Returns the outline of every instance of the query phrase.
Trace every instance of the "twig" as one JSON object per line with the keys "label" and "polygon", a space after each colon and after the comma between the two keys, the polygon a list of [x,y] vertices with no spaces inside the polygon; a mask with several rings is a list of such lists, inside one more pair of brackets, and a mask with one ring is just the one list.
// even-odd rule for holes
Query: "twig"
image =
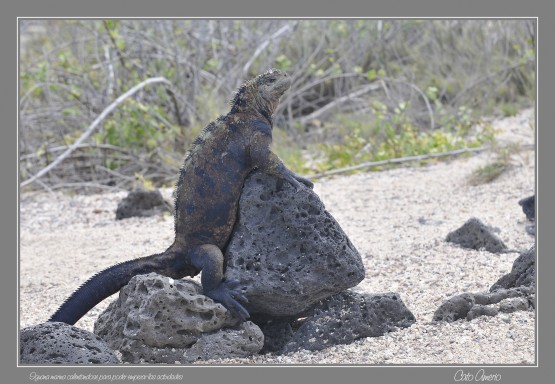
{"label": "twig", "polygon": [[110,40],[112,44],[115,49],[121,64],[124,69],[128,70],[127,66],[122,53],[117,45],[116,41],[113,35],[111,30],[109,28],[107,22],[107,20],[103,20],[103,25],[107,32]]}
{"label": "twig", "polygon": [[111,62],[109,46],[105,46],[105,53],[105,57],[108,69],[108,80],[109,80],[107,92],[107,95],[110,99],[112,96],[114,91],[115,77],[115,73],[113,64]]}
{"label": "twig", "polygon": [[467,148],[446,152],[429,154],[390,159],[372,162],[367,162],[352,166],[324,172],[307,176],[309,178],[317,178],[351,171],[374,166],[378,166],[397,163],[409,162],[441,157],[454,156],[466,153],[479,153],[491,149],[490,145],[485,147],[473,148]]}
{"label": "twig", "polygon": [[104,171],[109,174],[120,178],[129,181],[135,181],[136,179],[136,177],[128,176],[115,171],[101,165],[96,165],[96,168],[100,170]]}
{"label": "twig", "polygon": [[50,193],[50,195],[54,196],[54,192],[53,191],[50,187],[40,180],[37,180],[37,183],[43,187],[46,191]]}
{"label": "twig", "polygon": [[111,186],[103,184],[96,183],[90,182],[75,182],[71,183],[60,183],[55,185],[50,188],[55,189],[70,188],[92,188],[105,189],[113,191],[126,191],[126,189],[115,186]]}
{"label": "twig", "polygon": [[252,56],[243,67],[242,72],[243,77],[246,75],[249,69],[252,64],[261,53],[269,44],[272,40],[276,39],[281,35],[286,32],[293,30],[298,23],[297,22],[292,24],[287,24],[283,26],[264,41],[259,45]]}
{"label": "twig", "polygon": [[[181,116],[181,113],[176,95],[176,91],[174,90],[172,86],[170,86],[166,88],[166,92],[170,97],[174,106],[174,113],[177,123],[180,127],[184,126]],[[168,124],[169,127],[172,124]]]}
{"label": "twig", "polygon": [[[129,155],[130,151],[124,148],[108,144],[92,144],[84,143],[84,144],[77,145],[75,149],[90,148],[107,150],[111,150]],[[71,146],[68,145],[62,145],[64,146],[49,147],[45,148],[45,151],[50,153],[54,152],[58,152],[66,150]],[[20,160],[26,160],[39,157],[35,152],[20,156]]]}
{"label": "twig", "polygon": [[[361,74],[357,73],[343,73],[339,74],[330,74],[323,76],[319,77],[315,80],[291,91],[286,93],[286,97],[275,112],[275,116],[280,115],[282,108],[291,108],[291,100],[298,97],[301,101],[306,102],[303,98],[303,94],[309,89],[327,81],[344,78],[355,77],[361,77]],[[308,76],[304,75],[299,76],[301,77],[295,77],[294,83],[298,83],[303,81]],[[292,85],[292,90],[294,87]]]}
{"label": "twig", "polygon": [[[489,73],[480,77],[470,84],[465,86],[465,88],[458,92],[451,102],[452,105],[455,105],[462,96],[464,94],[474,87],[485,81],[489,80],[490,78],[494,77],[503,72],[512,70],[528,63],[517,62],[516,64],[510,65],[492,73]],[[529,60],[529,62],[533,60]]]}
{"label": "twig", "polygon": [[352,99],[360,96],[371,91],[378,90],[382,85],[378,83],[372,83],[364,87],[345,96],[339,98],[334,101],[327,104],[323,107],[302,118],[297,120],[303,125],[312,120],[318,118],[322,115],[328,112],[335,107]]}
{"label": "twig", "polygon": [[115,109],[126,99],[131,96],[144,87],[149,84],[162,82],[167,84],[171,84],[168,80],[163,77],[158,77],[154,78],[150,78],[138,84],[128,91],[118,97],[115,101],[102,111],[102,112],[93,122],[83,134],[63,153],[59,157],[46,167],[30,178],[21,183],[21,188],[33,182],[44,175],[57,166],[75,150],[85,139],[89,137],[99,124]]}
{"label": "twig", "polygon": [[434,118],[433,111],[428,98],[423,91],[414,84],[411,83],[403,80],[402,80],[383,77],[380,79],[387,81],[395,82],[399,83],[404,84],[412,88],[418,93],[420,94],[424,101],[428,110],[428,112],[430,119],[430,129],[432,132],[435,128],[435,123]]}

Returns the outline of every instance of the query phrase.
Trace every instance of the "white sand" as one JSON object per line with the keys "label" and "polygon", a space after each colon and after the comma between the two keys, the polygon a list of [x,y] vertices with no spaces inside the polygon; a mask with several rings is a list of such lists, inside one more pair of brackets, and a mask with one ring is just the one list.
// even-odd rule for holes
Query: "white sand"
{"label": "white sand", "polygon": [[[283,356],[266,355],[243,359],[211,361],[207,363],[262,364],[384,364],[535,364],[535,312],[520,312],[451,323],[431,323],[432,314],[446,299],[458,293],[485,291],[500,277],[509,272],[518,252],[498,255],[482,251],[464,250],[444,241],[447,233],[459,227],[472,216],[500,230],[498,234],[511,250],[528,250],[536,240],[525,232],[526,219],[517,201],[534,193],[535,177],[535,154],[532,149],[513,156],[511,169],[489,184],[472,187],[467,181],[468,175],[475,169],[491,160],[495,155],[489,152],[467,158],[460,158],[416,168],[399,168],[383,172],[365,173],[316,181],[315,190],[363,256],[367,277],[354,289],[359,292],[397,292],[418,320],[414,326],[381,337],[361,339],[350,345],[335,346],[319,352],[303,351]],[[163,251],[173,241],[173,216],[114,221],[116,205],[126,193],[109,193],[86,196],[73,196],[41,192],[22,194],[20,205],[20,326],[24,327],[46,321],[68,295],[93,274],[118,262]],[[527,110],[515,117],[494,121],[503,142],[534,143],[533,110]],[[109,298],[90,311],[76,326],[92,331],[94,320],[113,299]],[[161,191],[170,199],[170,189]],[[419,223],[419,218],[426,219],[426,224]]]}

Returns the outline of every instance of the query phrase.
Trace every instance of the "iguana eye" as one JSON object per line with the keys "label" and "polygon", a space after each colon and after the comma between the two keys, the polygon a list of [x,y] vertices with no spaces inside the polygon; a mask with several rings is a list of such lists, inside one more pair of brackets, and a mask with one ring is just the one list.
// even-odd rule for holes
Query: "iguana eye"
{"label": "iguana eye", "polygon": [[274,77],[272,77],[268,79],[269,84],[270,83],[274,83],[276,80],[276,78]]}

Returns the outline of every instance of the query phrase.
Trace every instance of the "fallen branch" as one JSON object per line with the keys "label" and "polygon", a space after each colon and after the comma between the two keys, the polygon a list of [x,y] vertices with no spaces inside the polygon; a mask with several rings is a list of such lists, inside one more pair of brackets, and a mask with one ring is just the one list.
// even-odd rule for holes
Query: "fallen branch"
{"label": "fallen branch", "polygon": [[89,182],[72,182],[68,183],[63,183],[57,184],[51,187],[52,190],[58,189],[69,188],[92,188],[103,189],[116,192],[127,191],[127,189],[116,186],[111,186],[99,183]]}
{"label": "fallen branch", "polygon": [[88,138],[101,122],[115,109],[125,100],[147,85],[162,82],[171,85],[171,83],[166,79],[162,77],[156,77],[154,78],[150,78],[138,84],[123,94],[118,97],[115,101],[102,111],[102,112],[93,122],[83,134],[63,153],[50,164],[33,176],[20,184],[23,187],[35,181],[57,166],[75,150],[87,138]]}
{"label": "fallen branch", "polygon": [[[374,166],[378,166],[390,164],[395,164],[429,159],[434,158],[451,156],[455,156],[466,153],[479,153],[491,149],[491,146],[483,146],[485,147],[473,148],[467,148],[446,152],[404,157],[371,162],[367,162],[357,165],[324,172],[307,176],[306,177],[314,179],[332,175],[361,169]],[[529,147],[526,144],[523,148]]]}
{"label": "fallen branch", "polygon": [[[130,153],[130,151],[124,148],[108,144],[92,144],[84,143],[79,145],[74,149],[80,149],[87,148],[107,150],[112,150],[116,152],[120,152],[126,154],[126,155]],[[59,152],[66,150],[71,146],[68,145],[62,145],[64,146],[48,147],[44,151],[48,153]],[[37,158],[43,156],[36,153],[29,153],[20,157],[20,161],[25,160]]]}

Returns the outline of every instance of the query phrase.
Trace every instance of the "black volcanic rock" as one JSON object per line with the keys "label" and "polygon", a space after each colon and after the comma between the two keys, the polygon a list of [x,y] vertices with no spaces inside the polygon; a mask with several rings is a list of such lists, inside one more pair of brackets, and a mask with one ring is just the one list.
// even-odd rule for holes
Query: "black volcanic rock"
{"label": "black volcanic rock", "polygon": [[493,233],[492,229],[476,218],[470,218],[463,226],[456,230],[451,232],[447,236],[446,241],[454,243],[466,248],[477,250],[484,249],[489,252],[496,253],[501,253],[507,251],[506,245]]}
{"label": "black volcanic rock", "polygon": [[147,217],[173,211],[172,210],[172,206],[166,201],[164,199],[158,190],[150,191],[142,189],[139,189],[132,191],[123,199],[119,202],[116,211],[116,220],[119,220],[132,217]]}
{"label": "black volcanic rock", "polygon": [[522,207],[522,209],[526,216],[528,220],[533,221],[535,220],[535,195],[532,195],[532,196],[522,199],[518,202]]}
{"label": "black volcanic rock", "polygon": [[262,314],[277,317],[294,316],[303,312],[313,304],[356,285],[364,278],[365,272],[361,257],[339,225],[329,213],[313,190],[303,186],[297,191],[288,183],[269,175],[255,172],[247,179],[240,200],[238,219],[225,253],[226,263],[225,277],[238,280],[245,290],[249,302],[246,306],[251,315]]}
{"label": "black volcanic rock", "polygon": [[60,322],[47,322],[22,329],[20,336],[20,359],[22,364],[43,364],[47,365],[60,364],[115,364],[119,363],[118,359],[113,351],[107,344],[97,336],[82,329]]}

